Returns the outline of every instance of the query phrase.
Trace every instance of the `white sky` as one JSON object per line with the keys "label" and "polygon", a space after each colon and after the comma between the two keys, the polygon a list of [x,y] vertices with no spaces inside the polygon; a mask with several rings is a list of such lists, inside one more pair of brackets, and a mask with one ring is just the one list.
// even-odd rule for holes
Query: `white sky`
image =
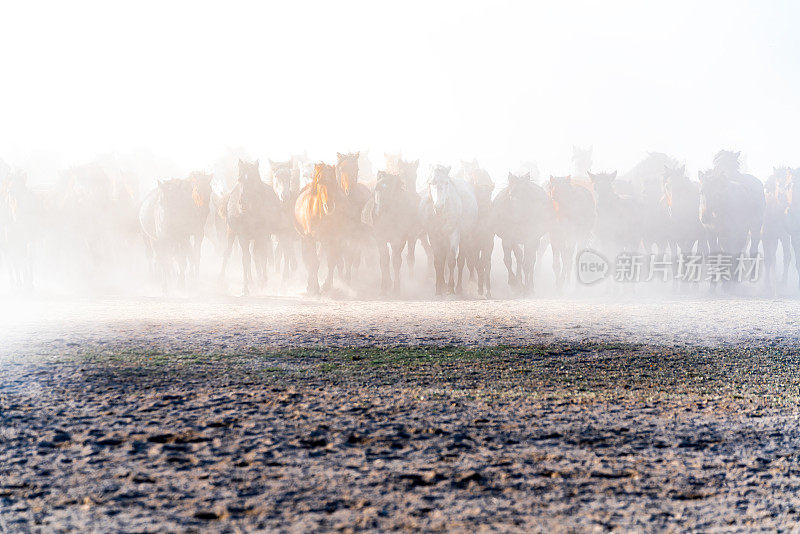
{"label": "white sky", "polygon": [[313,157],[331,159],[335,152],[371,148],[373,162],[380,167],[384,149],[448,163],[475,156],[496,174],[516,168],[521,160],[536,159],[543,174],[567,174],[572,144],[594,145],[595,169],[629,169],[649,150],[664,151],[686,161],[692,172],[710,165],[712,155],[721,148],[742,149],[750,170],[763,177],[775,164],[800,165],[800,31],[800,4],[789,2],[548,2],[547,6],[529,2],[354,2],[285,1],[265,3],[208,2],[11,2],[0,6],[0,157],[18,165],[33,153],[57,154],[63,165],[88,160],[100,152],[148,147],[187,169],[206,167],[228,146],[242,146],[255,156],[278,158],[307,149]]}

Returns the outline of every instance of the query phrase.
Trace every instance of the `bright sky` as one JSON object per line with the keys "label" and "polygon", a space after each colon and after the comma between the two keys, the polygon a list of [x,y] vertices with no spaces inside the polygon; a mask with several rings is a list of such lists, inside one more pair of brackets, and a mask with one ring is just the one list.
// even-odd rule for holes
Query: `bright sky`
{"label": "bright sky", "polygon": [[242,146],[255,156],[279,158],[307,149],[314,158],[333,159],[335,152],[371,148],[373,162],[380,167],[384,150],[450,163],[475,156],[496,174],[518,167],[521,160],[536,160],[543,174],[569,173],[571,144],[594,145],[595,169],[629,169],[650,150],[666,152],[686,161],[692,173],[711,165],[711,157],[720,148],[742,149],[748,169],[762,177],[776,164],[800,165],[800,31],[800,4],[789,1],[551,2],[389,2],[385,1],[261,2],[9,2],[0,7],[0,157],[18,165],[32,154],[54,154],[65,164],[89,160],[97,153],[147,147],[187,169],[207,167],[228,146]]}

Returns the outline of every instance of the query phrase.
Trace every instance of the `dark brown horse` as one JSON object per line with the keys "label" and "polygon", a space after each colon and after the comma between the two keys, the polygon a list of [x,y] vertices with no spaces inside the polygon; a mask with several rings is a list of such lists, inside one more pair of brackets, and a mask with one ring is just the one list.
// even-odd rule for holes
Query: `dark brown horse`
{"label": "dark brown horse", "polygon": [[342,275],[345,281],[349,283],[354,269],[358,268],[361,262],[361,257],[368,240],[369,234],[368,230],[362,222],[361,215],[364,207],[371,195],[370,190],[363,184],[358,182],[359,170],[359,152],[345,154],[337,153],[336,173],[340,187],[346,198],[345,212],[346,216],[343,238],[342,263],[343,270]]}
{"label": "dark brown horse", "polygon": [[339,184],[335,166],[319,163],[314,166],[312,182],[301,189],[295,204],[294,213],[296,227],[301,236],[302,253],[307,273],[307,291],[312,294],[318,294],[320,290],[319,281],[319,258],[317,244],[326,256],[327,262],[327,275],[322,289],[326,291],[331,288],[335,269],[341,260],[343,245],[343,232],[349,227],[351,214],[349,200]]}
{"label": "dark brown horse", "polygon": [[297,259],[295,250],[300,238],[294,223],[294,208],[300,190],[299,181],[299,172],[295,172],[292,161],[274,162],[270,160],[272,179],[272,184],[281,206],[280,219],[280,225],[277,235],[277,241],[275,263],[276,270],[283,266],[283,281],[286,281],[290,273],[296,269]]}
{"label": "dark brown horse", "polygon": [[[378,250],[381,273],[381,292],[386,293],[391,286],[396,294],[400,289],[400,275],[402,263],[402,254],[415,229],[418,204],[418,195],[409,193],[400,175],[379,171],[373,194],[366,204],[362,212],[362,220],[372,231]],[[393,285],[390,270],[390,255],[394,274]]]}
{"label": "dark brown horse", "polygon": [[27,176],[23,173],[15,173],[2,179],[0,183],[0,259],[4,259],[7,263],[9,277],[13,286],[29,291],[33,289],[34,281],[34,246],[38,237],[39,215],[38,204],[32,192],[27,185]]}
{"label": "dark brown horse", "polygon": [[[402,159],[401,155],[395,154],[385,154],[387,172],[400,176],[406,192],[415,199],[417,206],[422,198],[417,189],[417,177],[419,160],[410,161]],[[412,227],[412,231],[407,243],[407,261],[409,273],[414,277],[414,272],[417,242],[421,243],[426,253],[428,260],[428,266],[429,270],[433,270],[432,251],[425,229],[419,217],[415,215]]]}
{"label": "dark brown horse", "polygon": [[192,270],[195,277],[199,276],[199,268],[201,256],[202,245],[206,230],[206,225],[210,211],[212,191],[211,182],[213,178],[212,174],[201,172],[192,172],[186,180],[191,184],[191,196],[195,207],[191,216],[192,220],[191,243],[192,248],[191,261]]}
{"label": "dark brown horse", "polygon": [[227,226],[227,242],[223,258],[221,277],[224,278],[227,264],[234,242],[238,241],[242,252],[243,282],[243,294],[249,294],[252,279],[251,264],[255,263],[258,277],[263,284],[266,280],[267,263],[271,260],[272,252],[271,235],[275,233],[279,227],[280,204],[273,188],[261,180],[259,169],[259,162],[249,163],[238,160],[239,174],[237,183],[228,197],[225,215]]}
{"label": "dark brown horse", "polygon": [[181,179],[173,179],[159,182],[156,188],[147,195],[140,207],[139,220],[143,233],[147,255],[151,262],[151,271],[159,277],[164,293],[168,292],[171,281],[175,278],[180,289],[184,286],[187,267],[191,253],[190,237],[195,230],[194,217],[196,208],[192,196],[192,185],[189,181]]}
{"label": "dark brown horse", "polygon": [[777,250],[780,243],[782,249],[783,268],[780,281],[783,286],[787,283],[789,266],[791,259],[791,241],[789,229],[787,184],[791,181],[791,169],[787,167],[773,168],[773,173],[765,182],[765,210],[761,236],[764,251],[765,277],[766,283],[771,286],[776,275]]}
{"label": "dark brown horse", "polygon": [[695,250],[699,254],[707,252],[707,244],[706,233],[700,221],[699,215],[700,209],[700,190],[699,183],[691,181],[685,173],[685,166],[677,167],[665,166],[662,181],[662,203],[665,207],[668,218],[666,233],[673,256],[684,255],[691,255]]}
{"label": "dark brown horse", "polygon": [[615,189],[616,171],[609,173],[588,173],[594,190],[596,211],[595,234],[599,241],[602,250],[608,257],[613,258],[622,251],[633,252],[638,250],[642,237],[642,227],[643,219],[642,208],[639,202],[631,196],[619,194]]}
{"label": "dark brown horse", "polygon": [[560,290],[571,279],[576,248],[586,246],[593,228],[596,216],[595,205],[591,192],[581,185],[573,184],[570,176],[562,177],[556,177],[550,176],[549,190],[554,212],[554,222],[550,230],[551,244],[553,255],[553,267],[556,278],[556,287]]}
{"label": "dark brown horse", "polygon": [[798,282],[800,286],[800,168],[791,169],[786,180],[785,191],[786,189],[786,211],[785,209],[787,230],[789,234],[795,260],[795,265],[799,278]]}
{"label": "dark brown horse", "polygon": [[755,258],[758,252],[766,202],[763,183],[753,176],[744,174],[739,171],[739,152],[722,151],[715,156],[715,167],[706,173],[699,172],[701,201],[700,217],[701,221],[708,231],[711,252],[719,252],[736,255],[746,251],[750,257]]}
{"label": "dark brown horse", "polygon": [[[531,181],[530,172],[520,176],[509,173],[507,187],[500,191],[492,203],[491,224],[495,232],[501,240],[505,264],[508,276],[508,284],[513,288],[517,288],[524,293],[533,291],[533,277],[537,254],[543,237],[552,226],[554,214],[552,202],[544,189]],[[516,260],[516,270],[514,270],[514,260]]]}

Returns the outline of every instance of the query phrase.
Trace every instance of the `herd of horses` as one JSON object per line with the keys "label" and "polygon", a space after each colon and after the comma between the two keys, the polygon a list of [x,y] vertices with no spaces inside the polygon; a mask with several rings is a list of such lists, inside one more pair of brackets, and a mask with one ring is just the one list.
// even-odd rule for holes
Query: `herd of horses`
{"label": "herd of horses", "polygon": [[[238,160],[235,178],[226,191],[215,191],[212,174],[202,172],[162,181],[140,201],[113,180],[75,171],[71,187],[98,188],[90,194],[115,196],[114,218],[77,208],[57,225],[81,224],[82,239],[94,229],[135,235],[142,239],[151,274],[159,279],[165,291],[199,272],[203,240],[211,237],[221,252],[220,276],[224,278],[233,250],[241,250],[243,293],[250,293],[254,284],[264,284],[271,269],[288,278],[303,263],[308,294],[329,292],[336,279],[348,285],[367,261],[378,263],[382,293],[398,292],[406,279],[415,277],[415,253],[421,247],[435,276],[435,294],[462,293],[466,275],[476,282],[478,295],[490,296],[492,256],[496,240],[500,243],[509,286],[526,295],[533,290],[536,261],[549,246],[556,289],[572,284],[576,251],[590,246],[612,257],[620,252],[664,254],[676,259],[681,254],[763,254],[768,285],[778,278],[776,266],[777,250],[781,245],[783,264],[779,280],[786,284],[792,255],[800,272],[800,198],[793,197],[793,185],[800,180],[800,169],[776,168],[765,182],[740,171],[739,152],[721,151],[714,157],[712,169],[699,173],[699,181],[692,181],[678,162],[657,154],[636,173],[618,177],[616,172],[592,173],[586,168],[567,176],[551,176],[540,184],[530,172],[509,173],[505,187],[498,191],[488,172],[474,162],[463,162],[457,173],[444,165],[431,165],[421,190],[418,185],[419,162],[387,153],[384,168],[367,181],[360,178],[359,153],[339,153],[335,164],[270,160],[268,172],[262,174],[258,161]],[[0,248],[15,284],[32,285],[35,232],[30,232],[57,209],[45,206],[20,173],[7,173],[0,190]]]}

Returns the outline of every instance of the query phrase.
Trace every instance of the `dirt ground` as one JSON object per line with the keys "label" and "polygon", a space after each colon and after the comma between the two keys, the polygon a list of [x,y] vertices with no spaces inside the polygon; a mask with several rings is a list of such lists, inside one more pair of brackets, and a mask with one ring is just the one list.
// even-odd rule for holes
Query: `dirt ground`
{"label": "dirt ground", "polygon": [[610,304],[584,301],[346,302],[221,299],[215,302],[138,300],[26,301],[4,317],[0,370],[0,531],[78,531],[83,532],[413,530],[482,531],[794,531],[800,523],[800,448],[797,306],[793,301],[623,301]]}

